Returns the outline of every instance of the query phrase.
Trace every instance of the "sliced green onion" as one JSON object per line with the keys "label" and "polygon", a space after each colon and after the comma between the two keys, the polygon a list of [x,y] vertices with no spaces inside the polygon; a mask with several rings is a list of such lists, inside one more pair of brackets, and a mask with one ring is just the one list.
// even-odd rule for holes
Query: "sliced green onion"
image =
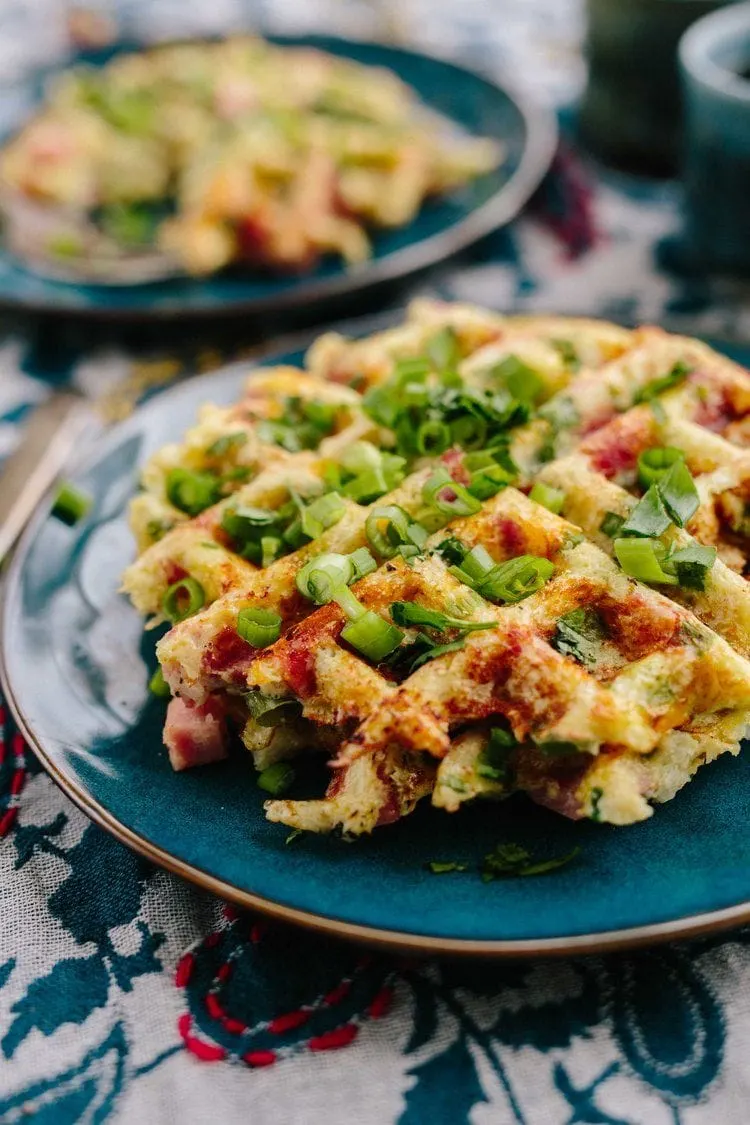
{"label": "sliced green onion", "polygon": [[352,552],[347,556],[353,569],[353,576],[350,582],[355,582],[373,572],[377,569],[377,563],[367,548],[363,547]]}
{"label": "sliced green onion", "polygon": [[262,536],[260,541],[261,555],[260,565],[264,568],[268,566],[279,557],[283,549],[283,540],[274,536]]}
{"label": "sliced green onion", "polygon": [[437,373],[441,374],[455,372],[460,361],[460,352],[458,338],[453,328],[446,326],[437,332],[426,344],[426,352]]}
{"label": "sliced green onion", "polygon": [[661,535],[670,525],[671,519],[663,503],[659,490],[656,485],[652,485],[634,508],[620,529],[620,535],[650,538]]}
{"label": "sliced green onion", "polygon": [[694,543],[687,547],[671,553],[664,562],[664,567],[671,573],[675,573],[680,586],[701,591],[705,590],[706,576],[716,561],[717,553],[717,548]]}
{"label": "sliced green onion", "polygon": [[387,383],[383,385],[370,388],[363,397],[363,407],[366,413],[380,425],[393,429],[398,418],[401,408],[399,397],[392,386]]}
{"label": "sliced green onion", "polygon": [[622,569],[628,576],[649,583],[678,585],[678,578],[664,571],[663,566],[667,554],[665,546],[657,540],[648,538],[616,538],[613,545],[615,554]]}
{"label": "sliced green onion", "polygon": [[417,356],[413,357],[408,357],[397,360],[394,367],[394,376],[397,382],[402,383],[423,380],[429,375],[432,365],[431,361],[426,356]]}
{"label": "sliced green onion", "polygon": [[646,489],[661,480],[673,464],[684,459],[684,453],[681,449],[674,447],[656,447],[640,453],[638,460],[638,477],[641,484]]}
{"label": "sliced green onion", "polygon": [[679,360],[666,375],[657,378],[647,383],[638,391],[633,400],[634,404],[647,402],[682,383],[692,370],[690,366]]}
{"label": "sliced green onion", "polygon": [[91,498],[68,483],[63,483],[60,487],[52,508],[52,515],[69,526],[73,526],[86,515],[92,504]]}
{"label": "sliced green onion", "polygon": [[[350,558],[346,555],[334,553],[323,553],[309,560],[296,574],[296,585],[299,592],[304,596],[320,604],[324,604],[330,600],[330,591],[341,585],[346,585],[353,579],[354,571]],[[313,582],[312,578],[313,574],[317,576]]]}
{"label": "sliced green onion", "polygon": [[166,492],[168,500],[177,508],[191,516],[196,516],[219,500],[220,496],[218,478],[212,473],[192,471],[182,468],[173,468],[166,476]]}
{"label": "sliced green onion", "polygon": [[433,473],[424,484],[422,494],[425,501],[443,515],[454,518],[475,514],[481,510],[481,502],[471,495],[465,487],[454,481],[446,469],[440,468]]}
{"label": "sliced green onion", "polygon": [[549,486],[542,482],[537,481],[534,485],[529,494],[529,498],[547,509],[554,514],[560,514],[565,500],[565,493],[559,489]]}
{"label": "sliced green onion", "polygon": [[359,474],[345,484],[342,490],[346,496],[358,503],[365,504],[373,501],[391,490],[388,480],[382,468],[380,466],[376,468],[368,470]]}
{"label": "sliced green onion", "polygon": [[214,458],[218,458],[226,456],[229,452],[242,446],[248,441],[246,432],[238,431],[222,436],[206,449],[207,456]]}
{"label": "sliced green onion", "polygon": [[272,796],[278,797],[287,792],[292,785],[296,776],[294,768],[287,763],[278,762],[265,768],[257,777],[257,786]]}
{"label": "sliced green onion", "polygon": [[222,529],[237,543],[241,543],[254,539],[259,539],[262,534],[262,529],[271,527],[279,521],[280,513],[266,509],[244,505],[225,510],[222,515],[221,524]]}
{"label": "sliced green onion", "polygon": [[352,622],[357,621],[367,613],[366,609],[349,588],[343,584],[334,588],[331,594],[330,601],[335,601]]}
{"label": "sliced green onion", "polygon": [[341,466],[334,462],[325,462],[322,475],[325,485],[329,490],[340,492],[343,484]]}
{"label": "sliced green onion", "polygon": [[149,682],[149,689],[152,694],[159,698],[171,698],[171,690],[165,679],[160,665],[153,674]]}
{"label": "sliced green onion", "polygon": [[301,410],[303,414],[313,425],[327,433],[333,430],[340,407],[338,403],[330,403],[317,400],[301,400]]}
{"label": "sliced green onion", "polygon": [[205,595],[203,587],[197,580],[188,576],[170,585],[163,596],[162,605],[163,615],[174,624],[178,623],[196,614],[205,604]]}
{"label": "sliced green onion", "polygon": [[387,622],[375,612],[367,610],[358,619],[345,626],[341,633],[343,639],[373,663],[378,664],[394,651],[404,639],[404,632]]}
{"label": "sliced green onion", "polygon": [[301,514],[301,531],[311,539],[316,539],[326,530],[337,523],[343,516],[346,510],[346,504],[338,493],[332,492],[318,498],[306,507]]}
{"label": "sliced green onion", "polygon": [[450,422],[450,435],[452,443],[470,451],[481,449],[487,440],[488,425],[485,419],[468,412]]}
{"label": "sliced green onion", "polygon": [[657,487],[664,506],[674,522],[683,528],[698,508],[700,503],[699,495],[691,474],[684,461],[680,460],[673,463],[671,467],[658,483]]}
{"label": "sliced green onion", "polygon": [[421,455],[438,456],[444,452],[450,447],[452,438],[451,429],[447,424],[437,420],[423,422],[416,433],[416,448]]}
{"label": "sliced green onion", "polygon": [[396,554],[397,546],[410,542],[410,517],[404,509],[397,505],[386,505],[373,509],[369,514],[366,521],[366,534],[372,548],[383,558],[389,558]]}
{"label": "sliced green onion", "polygon": [[546,558],[524,555],[496,566],[477,586],[477,591],[488,600],[516,603],[535,593],[545,585],[554,572],[554,565]]}
{"label": "sliced green onion", "polygon": [[514,355],[510,355],[492,368],[491,375],[502,382],[514,398],[523,402],[534,403],[544,389],[544,383],[535,370]]}
{"label": "sliced green onion", "polygon": [[339,459],[341,467],[354,476],[368,470],[380,468],[382,464],[383,454],[374,444],[366,441],[357,441],[348,446],[342,453]]}
{"label": "sliced green onion", "polygon": [[496,565],[495,561],[482,545],[477,545],[470,550],[466,552],[460,565],[461,573],[470,579],[469,584],[476,584],[484,580],[492,571]]}
{"label": "sliced green onion", "polygon": [[236,626],[237,632],[241,638],[256,648],[264,648],[278,640],[281,633],[281,618],[279,614],[273,611],[260,608],[245,607],[239,611]]}
{"label": "sliced green onion", "polygon": [[599,526],[599,530],[610,538],[614,538],[618,536],[625,521],[625,518],[611,511],[606,511]]}
{"label": "sliced green onion", "polygon": [[490,467],[481,469],[473,473],[468,489],[472,496],[481,501],[487,500],[512,483],[515,475],[499,464],[495,464]]}

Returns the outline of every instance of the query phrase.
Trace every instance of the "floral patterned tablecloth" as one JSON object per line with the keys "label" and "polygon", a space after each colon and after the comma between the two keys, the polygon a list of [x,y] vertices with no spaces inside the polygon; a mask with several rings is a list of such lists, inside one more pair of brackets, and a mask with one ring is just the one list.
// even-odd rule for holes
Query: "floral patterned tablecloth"
{"label": "floral patterned tablecloth", "polygon": [[[507,1125],[745,1125],[750,1119],[750,935],[747,931],[644,952],[596,958],[507,964],[403,962],[241,915],[140,860],[92,825],[62,796],[35,763],[5,711],[0,709],[0,1121],[60,1125],[77,1122],[199,1123],[421,1125],[427,1122]],[[650,320],[728,340],[750,342],[750,303],[742,289],[723,281],[669,278],[654,267],[654,244],[677,226],[677,188],[603,175],[566,147],[528,215],[461,264],[432,278],[422,290],[499,307],[594,314],[632,322]],[[249,12],[278,28],[324,26],[341,31],[387,31],[517,78],[560,107],[574,100],[584,76],[580,55],[581,13],[577,0],[416,1],[378,7],[355,0],[211,1],[131,0],[117,4],[117,16],[157,35],[242,25]],[[161,355],[144,360],[107,341],[88,351],[37,324],[22,332],[9,325],[0,346],[0,458],[13,449],[28,411],[64,379],[92,391],[132,370],[136,383],[177,366]],[[4,0],[0,5],[0,69],[8,90],[23,67],[50,58],[64,43],[63,11],[54,0]]]}

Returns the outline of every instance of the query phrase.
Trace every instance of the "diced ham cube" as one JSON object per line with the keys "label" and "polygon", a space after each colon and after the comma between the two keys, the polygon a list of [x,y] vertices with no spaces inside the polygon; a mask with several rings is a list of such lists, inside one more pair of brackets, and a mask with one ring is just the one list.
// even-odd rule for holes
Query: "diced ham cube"
{"label": "diced ham cube", "polygon": [[172,767],[176,771],[221,760],[227,757],[228,731],[223,706],[216,699],[209,699],[199,707],[179,697],[175,697],[169,703],[163,736]]}

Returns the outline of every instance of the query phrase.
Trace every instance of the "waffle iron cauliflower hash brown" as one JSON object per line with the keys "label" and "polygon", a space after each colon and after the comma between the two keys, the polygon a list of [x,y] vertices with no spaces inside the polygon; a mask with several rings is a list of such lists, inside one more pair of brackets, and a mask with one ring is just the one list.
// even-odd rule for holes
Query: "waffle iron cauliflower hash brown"
{"label": "waffle iron cauliflower hash brown", "polygon": [[181,43],[118,56],[101,68],[80,66],[63,74],[49,89],[45,105],[0,154],[0,172],[12,246],[23,258],[45,258],[72,271],[81,266],[117,269],[128,263],[156,269],[160,262],[196,275],[208,275],[235,261],[296,272],[312,270],[322,255],[331,253],[354,265],[370,257],[369,228],[399,228],[411,222],[427,198],[446,194],[497,167],[503,156],[495,141],[463,134],[452,123],[427,110],[414,91],[389,70],[364,65],[310,48],[276,46],[248,35],[217,42]]}
{"label": "waffle iron cauliflower hash brown", "polygon": [[[476,799],[499,799],[519,791],[566,816],[624,825],[645,819],[721,752],[738,753],[750,714],[750,593],[747,586],[750,485],[750,373],[704,345],[648,326],[631,332],[603,322],[546,317],[508,318],[463,305],[416,301],[403,325],[364,340],[326,334],[308,352],[304,371],[286,367],[253,372],[240,402],[226,409],[208,405],[180,444],[166,447],[147,464],[130,515],[140,555],[124,574],[124,588],[147,619],[173,623],[158,645],[157,693],[171,695],[163,736],[175,770],[223,758],[235,729],[253,758],[270,820],[316,832],[366,833],[407,815],[423,797],[450,813]],[[317,801],[285,797],[297,755],[325,754],[332,772],[328,791]]]}

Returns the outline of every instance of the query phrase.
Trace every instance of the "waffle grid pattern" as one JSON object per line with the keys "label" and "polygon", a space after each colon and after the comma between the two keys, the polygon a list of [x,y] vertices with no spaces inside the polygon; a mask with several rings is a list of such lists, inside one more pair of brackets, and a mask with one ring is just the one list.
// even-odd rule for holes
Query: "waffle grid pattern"
{"label": "waffle grid pattern", "polygon": [[[258,769],[312,750],[326,752],[334,767],[328,793],[318,801],[271,800],[267,816],[296,828],[360,834],[401,818],[423,797],[449,812],[478,797],[500,798],[518,789],[568,816],[625,824],[650,816],[652,803],[670,799],[701,765],[725,751],[736,753],[750,717],[750,600],[745,579],[749,453],[743,448],[750,411],[750,374],[700,343],[647,327],[631,333],[606,323],[555,318],[506,318],[466,306],[416,302],[405,324],[364,341],[325,335],[309,351],[304,372],[281,368],[251,376],[243,400],[231,408],[207,407],[182,444],[163,449],[143,471],[144,490],[133,503],[132,522],[141,554],[126,573],[124,587],[142,613],[158,617],[166,587],[187,575],[199,581],[205,593],[206,606],[168,631],[156,650],[175,706],[210,724],[237,724]],[[409,672],[373,665],[340,639],[347,618],[335,603],[316,608],[299,593],[294,581],[301,566],[322,552],[348,553],[367,546],[366,519],[375,508],[396,504],[417,521],[424,516],[424,487],[436,460],[416,457],[402,483],[369,504],[346,500],[342,516],[321,536],[260,568],[238,554],[222,526],[222,515],[242,505],[276,508],[296,493],[304,501],[326,493],[328,468],[357,441],[388,449],[394,438],[363,410],[361,394],[391,378],[396,363],[420,356],[446,327],[458,342],[462,385],[490,390],[499,366],[510,358],[539,381],[538,409],[532,419],[508,432],[509,452],[519,472],[511,485],[483,502],[482,510],[436,529],[418,558],[388,558],[351,588],[362,605],[386,618],[393,602],[408,602],[494,626],[467,633],[461,645]],[[648,449],[679,446],[696,484],[701,504],[685,528],[670,527],[664,542],[713,545],[719,554],[702,590],[648,586],[626,577],[613,557],[613,538],[601,529],[607,513],[626,518],[639,499],[638,456]],[[517,604],[495,604],[464,587],[438,549],[447,536],[487,550],[496,564],[525,554],[550,560],[555,570],[547,584]],[[291,400],[329,404],[328,429],[316,448],[291,451],[267,440],[267,428]],[[220,473],[227,495],[191,519],[167,500],[167,474],[176,467]],[[594,659],[582,660],[559,644],[558,622],[578,610],[595,613],[605,632]],[[254,649],[237,635],[237,613],[248,605],[275,611],[283,618],[282,636],[268,648]],[[536,480],[560,491],[562,510],[555,515],[526,495]],[[280,703],[272,724],[247,713],[248,692]],[[453,447],[440,458],[458,484],[468,480],[462,449]],[[497,725],[511,734],[502,762],[488,758]],[[176,754],[168,736],[173,765],[190,765],[190,753]]]}

